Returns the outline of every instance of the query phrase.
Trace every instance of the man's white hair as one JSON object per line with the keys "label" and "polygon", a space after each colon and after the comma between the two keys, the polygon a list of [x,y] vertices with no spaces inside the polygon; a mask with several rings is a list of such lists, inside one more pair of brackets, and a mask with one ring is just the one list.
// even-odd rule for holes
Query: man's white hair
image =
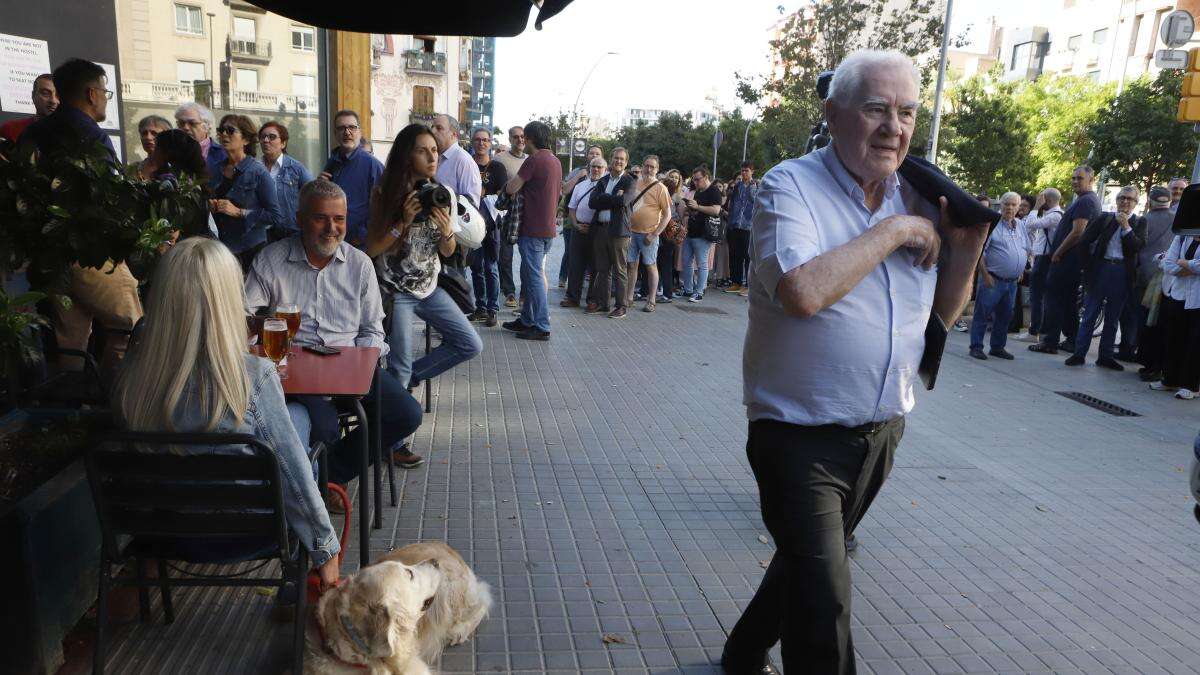
{"label": "man's white hair", "polygon": [[919,91],[920,85],[920,77],[915,65],[907,55],[895,50],[858,50],[847,56],[836,68],[829,90],[829,100],[844,106],[853,103],[853,98],[861,91],[862,83],[868,72],[876,69],[896,66],[905,68],[911,73],[914,84]]}
{"label": "man's white hair", "polygon": [[1000,201],[1002,203],[1010,198],[1015,199],[1020,202],[1021,198],[1020,194],[1014,191],[1007,191],[1001,196]]}
{"label": "man's white hair", "polygon": [[181,113],[189,112],[195,112],[208,127],[210,131],[214,130],[216,123],[214,115],[207,107],[199,103],[192,101],[181,104],[174,113],[177,120]]}
{"label": "man's white hair", "polygon": [[1061,201],[1062,197],[1061,193],[1057,188],[1050,187],[1044,191],[1046,202],[1056,205]]}

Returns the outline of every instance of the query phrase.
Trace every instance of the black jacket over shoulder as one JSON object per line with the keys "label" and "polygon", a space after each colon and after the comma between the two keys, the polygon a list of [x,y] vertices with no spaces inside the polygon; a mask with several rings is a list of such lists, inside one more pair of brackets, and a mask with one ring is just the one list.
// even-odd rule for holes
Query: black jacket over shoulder
{"label": "black jacket over shoulder", "polygon": [[[612,191],[613,195],[608,193],[608,186],[613,177],[610,173],[601,178],[593,189],[589,198],[589,207],[596,211],[597,215],[591,226],[593,233],[597,232],[597,226],[601,225],[598,215],[600,211],[608,211],[611,215],[611,220],[605,224],[606,230],[610,237],[631,237],[629,203],[636,197],[633,193],[637,181],[630,173],[623,174]],[[616,192],[624,190],[619,196]]]}
{"label": "black jacket over shoulder", "polygon": [[[1086,251],[1084,263],[1084,279],[1086,285],[1090,285],[1094,280],[1099,267],[1103,264],[1108,245],[1112,236],[1119,236],[1120,225],[1113,212],[1103,212],[1089,222],[1078,244],[1078,249]],[[1138,253],[1145,244],[1146,222],[1145,218],[1130,214],[1131,233],[1121,238],[1122,251],[1127,285],[1131,289],[1136,281]]]}

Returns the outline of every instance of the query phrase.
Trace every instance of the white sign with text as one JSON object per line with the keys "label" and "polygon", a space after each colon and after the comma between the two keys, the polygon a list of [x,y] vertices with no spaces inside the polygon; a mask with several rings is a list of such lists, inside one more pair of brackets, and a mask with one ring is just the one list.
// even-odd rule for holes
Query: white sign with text
{"label": "white sign with text", "polygon": [[36,110],[32,102],[33,82],[39,75],[50,72],[47,41],[0,33],[0,110],[12,113],[34,114]]}

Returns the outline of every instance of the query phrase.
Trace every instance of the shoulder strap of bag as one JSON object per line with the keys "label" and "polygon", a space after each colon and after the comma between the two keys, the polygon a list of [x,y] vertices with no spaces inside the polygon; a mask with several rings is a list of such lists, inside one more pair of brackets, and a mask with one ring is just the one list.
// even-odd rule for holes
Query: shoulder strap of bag
{"label": "shoulder strap of bag", "polygon": [[639,200],[651,189],[660,183],[660,181],[656,180],[649,185],[641,191],[629,205],[630,210],[632,210]]}

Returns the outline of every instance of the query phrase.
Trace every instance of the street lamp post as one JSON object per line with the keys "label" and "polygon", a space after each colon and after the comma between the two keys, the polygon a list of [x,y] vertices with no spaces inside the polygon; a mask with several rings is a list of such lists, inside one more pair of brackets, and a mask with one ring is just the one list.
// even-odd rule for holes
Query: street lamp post
{"label": "street lamp post", "polygon": [[[215,71],[214,44],[214,23],[215,13],[208,11],[209,25],[210,46],[209,55],[209,78],[210,82],[215,82],[217,78]],[[208,103],[211,108],[212,105],[212,99]]]}
{"label": "street lamp post", "polygon": [[932,117],[927,159],[932,163],[936,164],[941,118],[941,106],[947,63],[948,45],[951,21],[953,0],[946,0],[946,10],[944,20],[942,41],[938,74],[935,93],[934,107]]}
{"label": "street lamp post", "polygon": [[571,123],[571,134],[568,146],[568,175],[573,171],[574,147],[575,133],[577,125],[577,115],[579,102],[583,91],[588,81],[596,69],[604,58],[610,55],[618,55],[619,52],[609,51],[599,57],[588,72],[580,86],[573,108]]}
{"label": "street lamp post", "polygon": [[742,158],[742,162],[745,163],[747,154],[748,140],[748,135],[750,128],[753,124],[755,120],[749,120],[746,126],[744,134],[743,149]]}

